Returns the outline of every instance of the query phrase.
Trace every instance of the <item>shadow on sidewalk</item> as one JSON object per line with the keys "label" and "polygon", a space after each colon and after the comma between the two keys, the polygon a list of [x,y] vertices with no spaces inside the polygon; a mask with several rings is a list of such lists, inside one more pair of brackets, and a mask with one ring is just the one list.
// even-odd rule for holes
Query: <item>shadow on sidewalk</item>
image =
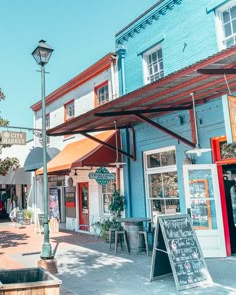
{"label": "shadow on sidewalk", "polygon": [[28,242],[24,242],[24,240],[26,241],[29,237],[30,236],[24,233],[20,234],[16,233],[13,233],[9,231],[0,231],[0,249],[11,247],[17,247],[20,245],[28,244],[26,243]]}

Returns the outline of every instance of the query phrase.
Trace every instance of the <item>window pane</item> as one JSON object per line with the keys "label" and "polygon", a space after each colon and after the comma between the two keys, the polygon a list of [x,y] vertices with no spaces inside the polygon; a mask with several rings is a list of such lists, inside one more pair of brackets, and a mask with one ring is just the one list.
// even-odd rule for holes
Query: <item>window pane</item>
{"label": "window pane", "polygon": [[234,45],[234,38],[232,37],[228,39],[227,39],[225,43],[227,48],[228,48]]}
{"label": "window pane", "polygon": [[225,37],[227,37],[231,35],[232,35],[231,24],[232,23],[227,23],[226,25],[225,23],[224,29],[225,33]]}
{"label": "window pane", "polygon": [[152,198],[160,198],[164,196],[164,189],[163,184],[162,175],[161,173],[159,174],[153,174],[149,175],[149,197]]}
{"label": "window pane", "polygon": [[167,172],[169,173],[164,173],[162,174],[163,180],[163,184],[164,190],[163,188],[164,196],[164,197],[169,198],[177,198],[179,197],[178,184],[177,172]]}
{"label": "window pane", "polygon": [[109,101],[109,95],[108,88],[108,84],[105,85],[97,90],[97,101],[98,105],[99,105],[103,104]]}
{"label": "window pane", "polygon": [[162,152],[161,151],[160,156],[161,166],[165,166],[174,165],[176,164],[175,151],[176,150],[170,150],[172,151]]}
{"label": "window pane", "polygon": [[232,22],[232,25],[233,33],[236,33],[236,20],[235,18]]}
{"label": "window pane", "polygon": [[231,8],[231,17],[232,19],[236,18],[236,6],[235,6]]}
{"label": "window pane", "polygon": [[234,225],[236,228],[236,189],[235,185],[231,187],[230,192],[231,199],[232,205],[232,211],[233,215]]}
{"label": "window pane", "polygon": [[152,62],[155,62],[157,59],[157,52],[154,52],[152,55]]}
{"label": "window pane", "polygon": [[158,59],[162,59],[162,49],[159,49],[157,52],[158,55]]}
{"label": "window pane", "polygon": [[147,156],[147,167],[150,168],[160,167],[160,153],[155,153],[157,154],[152,154]]}
{"label": "window pane", "polygon": [[224,13],[223,11],[223,21],[224,23],[229,22],[230,18],[229,11],[225,11]]}

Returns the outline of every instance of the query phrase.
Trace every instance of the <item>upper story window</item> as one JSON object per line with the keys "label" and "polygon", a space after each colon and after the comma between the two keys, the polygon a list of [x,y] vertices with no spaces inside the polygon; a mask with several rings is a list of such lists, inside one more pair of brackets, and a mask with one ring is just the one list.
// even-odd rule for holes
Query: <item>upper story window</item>
{"label": "upper story window", "polygon": [[143,58],[144,74],[145,84],[147,84],[155,81],[163,77],[164,75],[163,65],[162,48],[160,44],[151,49],[145,52],[144,51]]}
{"label": "upper story window", "polygon": [[63,121],[66,121],[73,118],[75,114],[74,109],[74,101],[75,100],[71,101],[66,104],[65,103],[64,109],[65,107],[65,120]]}
{"label": "upper story window", "polygon": [[100,85],[95,88],[95,107],[96,107],[105,103],[109,102],[109,92],[108,81],[104,82],[104,83]]}
{"label": "upper story window", "polygon": [[221,6],[217,11],[216,16],[217,14],[217,27],[219,43],[220,48],[222,49],[230,47],[236,44],[236,1],[234,0],[233,1],[229,1],[226,5]]}

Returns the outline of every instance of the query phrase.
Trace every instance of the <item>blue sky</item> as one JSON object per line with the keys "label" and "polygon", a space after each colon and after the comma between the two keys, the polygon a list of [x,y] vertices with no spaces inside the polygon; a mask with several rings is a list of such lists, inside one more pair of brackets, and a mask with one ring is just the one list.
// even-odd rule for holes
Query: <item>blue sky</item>
{"label": "blue sky", "polygon": [[33,127],[33,113],[30,106],[41,99],[41,78],[38,67],[31,54],[41,39],[45,40],[54,50],[46,69],[50,74],[46,75],[46,96],[74,77],[108,53],[115,50],[115,34],[158,1],[156,0],[120,0],[116,1],[108,0],[42,0],[38,1],[32,0],[0,0],[1,15],[0,20],[1,43],[0,48],[0,87],[6,95],[6,99],[0,102],[0,116],[10,121],[10,126]]}

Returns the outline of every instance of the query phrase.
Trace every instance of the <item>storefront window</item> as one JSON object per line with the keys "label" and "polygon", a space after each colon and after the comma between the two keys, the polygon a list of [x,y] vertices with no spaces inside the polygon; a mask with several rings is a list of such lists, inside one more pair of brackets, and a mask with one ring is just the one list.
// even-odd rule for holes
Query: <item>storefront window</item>
{"label": "storefront window", "polygon": [[153,219],[155,223],[157,215],[170,214],[175,214],[180,212],[179,197],[178,182],[176,162],[176,156],[175,147],[171,147],[152,151],[146,152],[144,157],[145,161],[145,173],[147,193],[147,199],[150,209],[150,213]]}
{"label": "storefront window", "polygon": [[[111,202],[113,194],[114,188],[114,186],[112,185],[116,184],[115,180],[111,180],[107,185],[102,186],[102,213],[105,214],[110,214],[109,206]],[[116,174],[114,173],[113,173],[114,175]],[[116,179],[116,177],[113,178]]]}

